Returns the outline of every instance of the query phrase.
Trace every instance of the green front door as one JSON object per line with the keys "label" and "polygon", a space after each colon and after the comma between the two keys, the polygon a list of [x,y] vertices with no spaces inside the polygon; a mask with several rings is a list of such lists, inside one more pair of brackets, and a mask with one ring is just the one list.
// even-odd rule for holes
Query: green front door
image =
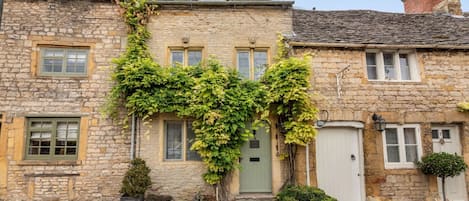
{"label": "green front door", "polygon": [[272,192],[272,178],[271,155],[271,144],[270,135],[266,133],[266,128],[261,128],[254,131],[254,138],[251,139],[241,148],[242,154],[240,162],[241,167],[240,172],[240,193],[267,193]]}

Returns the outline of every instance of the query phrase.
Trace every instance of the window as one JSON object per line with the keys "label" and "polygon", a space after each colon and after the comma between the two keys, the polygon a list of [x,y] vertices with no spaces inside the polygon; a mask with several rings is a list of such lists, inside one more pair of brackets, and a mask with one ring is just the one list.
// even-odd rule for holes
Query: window
{"label": "window", "polygon": [[52,48],[40,47],[40,60],[39,75],[50,76],[86,76],[87,72],[88,64],[88,58],[89,50],[85,48]]}
{"label": "window", "polygon": [[412,125],[388,125],[383,134],[384,155],[386,168],[414,168],[414,162],[418,161],[422,155],[422,151],[420,133],[419,125]]}
{"label": "window", "polygon": [[409,51],[370,51],[372,50],[366,52],[366,64],[367,74],[368,80],[376,80],[399,81],[416,81],[420,80],[419,74],[416,63],[415,54]]}
{"label": "window", "polygon": [[459,137],[455,135],[455,128],[451,127],[435,127],[433,128],[432,129],[432,138],[433,142],[440,142],[438,143],[445,142],[451,142],[452,140],[452,138],[457,138]]}
{"label": "window", "polygon": [[77,158],[80,122],[80,118],[29,118],[27,122],[27,134],[26,159],[70,159],[72,160]]}
{"label": "window", "polygon": [[237,53],[237,69],[241,76],[245,77],[247,79],[258,80],[261,78],[265,71],[268,64],[268,54],[267,50],[247,49],[245,50],[238,50]]}
{"label": "window", "polygon": [[194,66],[199,64],[202,60],[202,51],[203,50],[199,49],[183,48],[185,49],[171,49],[170,52],[170,64],[173,66],[179,65],[188,66]]}
{"label": "window", "polygon": [[167,160],[193,161],[200,161],[201,159],[197,152],[190,149],[195,140],[195,134],[192,129],[192,122],[188,121],[165,121],[165,138],[164,159]]}
{"label": "window", "polygon": [[3,6],[3,0],[0,0],[0,31],[1,29],[2,20]]}

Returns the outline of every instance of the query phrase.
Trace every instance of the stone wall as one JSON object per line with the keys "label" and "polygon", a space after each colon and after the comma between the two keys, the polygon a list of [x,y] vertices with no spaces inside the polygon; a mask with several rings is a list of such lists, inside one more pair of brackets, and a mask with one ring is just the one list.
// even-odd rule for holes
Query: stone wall
{"label": "stone wall", "polygon": [[[169,48],[189,48],[193,47],[202,48],[203,56],[205,61],[212,55],[228,68],[236,66],[236,52],[237,48],[247,49],[252,48],[258,48],[267,49],[269,54],[269,61],[272,63],[276,50],[277,33],[291,33],[292,27],[291,9],[286,8],[262,6],[258,7],[232,6],[195,6],[194,8],[180,7],[175,6],[174,9],[162,7],[158,15],[151,18],[148,27],[152,35],[149,45],[152,53],[157,62],[165,66],[169,65]],[[197,191],[212,193],[214,189],[204,183],[202,175],[205,171],[205,166],[202,162],[174,161],[164,161],[162,152],[164,142],[162,125],[164,120],[177,119],[175,116],[161,115],[154,118],[150,129],[144,132],[139,152],[148,162],[152,170],[152,177],[155,182],[154,190],[163,194],[169,194],[178,200],[191,200]],[[275,155],[278,150],[274,150],[277,142],[273,136],[272,141],[273,165],[273,174],[278,176],[273,177],[273,192],[277,192],[284,180],[281,170],[280,159]],[[228,179],[228,187],[231,197],[239,194],[239,184],[238,173],[234,172]],[[189,42],[183,44],[183,38]],[[277,132],[273,129],[273,133]]]}
{"label": "stone wall", "polygon": [[160,114],[152,120],[149,126],[143,126],[139,135],[139,148],[137,152],[138,155],[147,161],[147,165],[152,169],[150,175],[154,184],[152,188],[152,191],[157,194],[168,195],[172,196],[175,200],[190,200],[198,193],[214,195],[213,188],[205,183],[201,175],[206,171],[205,165],[200,161],[164,161],[164,150],[163,146],[164,142],[164,120],[180,120],[175,115],[167,114]]}
{"label": "stone wall", "polygon": [[[457,125],[461,130],[460,134],[463,156],[469,163],[468,130],[469,115],[457,111],[456,104],[469,96],[469,89],[467,85],[469,81],[469,71],[464,67],[469,65],[469,52],[465,51],[437,50],[417,50],[417,58],[421,81],[415,82],[398,82],[368,81],[366,71],[365,51],[361,49],[317,48],[296,48],[293,53],[298,56],[307,53],[314,54],[311,65],[313,74],[311,80],[313,91],[319,93],[315,100],[320,108],[329,111],[329,121],[356,121],[365,123],[363,134],[364,162],[366,195],[386,200],[412,200],[419,201],[433,198],[437,194],[435,178],[424,176],[415,169],[385,169],[384,163],[382,135],[373,129],[371,115],[376,112],[381,115],[389,123],[401,124],[406,123],[420,123],[423,154],[432,153],[431,125],[448,124]],[[337,95],[336,73],[349,66],[341,82],[342,95],[339,99]],[[304,183],[304,161],[299,160],[297,175],[301,183]],[[316,185],[314,158],[310,162],[311,183]],[[304,149],[300,150],[298,158],[304,158]],[[309,156],[314,157],[314,143]],[[466,172],[466,181],[469,181],[468,172]]]}
{"label": "stone wall", "polygon": [[[241,7],[225,6],[227,7],[214,7],[191,9],[160,10],[159,15],[152,17],[148,26],[152,34],[152,38],[149,43],[152,52],[158,63],[165,65],[169,65],[169,47],[202,47],[205,61],[210,56],[215,56],[224,66],[231,67],[236,65],[236,48],[268,48],[271,61],[276,52],[277,33],[283,33],[290,34],[292,31],[292,16],[291,9],[287,9],[263,7],[259,8]],[[185,44],[181,41],[184,37],[189,39],[189,43]],[[249,41],[254,40],[254,45]]]}
{"label": "stone wall", "polygon": [[[0,150],[0,199],[13,200],[116,200],[119,195],[119,190],[122,177],[127,167],[129,157],[127,140],[113,122],[101,116],[100,109],[112,84],[110,77],[111,67],[111,59],[119,56],[126,45],[122,42],[126,35],[126,27],[121,18],[118,6],[111,2],[71,1],[38,1],[4,0],[2,24],[0,30],[0,111],[3,115],[0,142],[3,146]],[[25,120],[32,116],[48,117],[53,116],[70,116],[81,117],[81,128],[78,161],[36,161],[24,160]],[[40,45],[65,46],[86,46],[90,49],[89,73],[84,77],[37,77],[38,49]]]}

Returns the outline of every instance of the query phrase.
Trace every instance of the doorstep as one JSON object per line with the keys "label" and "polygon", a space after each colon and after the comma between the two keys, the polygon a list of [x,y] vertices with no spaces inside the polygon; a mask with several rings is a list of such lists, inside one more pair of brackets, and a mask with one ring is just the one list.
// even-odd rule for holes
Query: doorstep
{"label": "doorstep", "polygon": [[238,201],[275,201],[275,196],[270,193],[243,193],[237,196],[236,196],[235,200]]}

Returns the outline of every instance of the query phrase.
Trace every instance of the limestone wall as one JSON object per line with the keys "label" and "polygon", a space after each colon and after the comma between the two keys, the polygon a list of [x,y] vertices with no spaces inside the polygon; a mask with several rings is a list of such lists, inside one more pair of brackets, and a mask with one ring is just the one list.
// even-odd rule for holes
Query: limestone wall
{"label": "limestone wall", "polygon": [[[311,82],[315,93],[319,94],[316,98],[319,108],[329,111],[329,121],[356,121],[365,123],[363,138],[366,192],[367,195],[385,200],[420,200],[430,199],[437,194],[435,178],[425,176],[415,169],[384,169],[383,143],[381,134],[373,129],[371,115],[375,112],[381,115],[389,123],[401,124],[408,123],[420,123],[423,154],[432,153],[431,126],[435,124],[450,124],[459,126],[460,131],[462,149],[465,160],[469,163],[469,150],[467,145],[469,141],[468,132],[469,115],[457,112],[456,103],[469,98],[469,72],[466,68],[469,64],[469,52],[465,51],[435,50],[417,50],[418,67],[420,71],[421,81],[415,82],[400,82],[368,81],[366,71],[365,50],[358,49],[296,48],[294,52],[296,56],[308,53],[313,53]],[[341,82],[342,94],[340,99],[337,95],[337,86],[336,73],[349,66]],[[304,178],[304,161],[299,162],[298,178]],[[311,159],[311,166],[312,184],[315,184],[315,161]],[[304,158],[304,150],[300,150],[298,158]],[[314,145],[309,156],[314,156]],[[468,172],[466,172],[466,181],[469,181]],[[304,179],[300,179],[300,183],[305,183]]]}
{"label": "limestone wall", "polygon": [[[157,62],[163,65],[169,65],[169,48],[174,47],[202,47],[205,60],[212,56],[221,61],[221,63],[228,67],[236,66],[236,48],[267,48],[271,59],[276,52],[277,33],[283,33],[288,34],[292,32],[292,26],[291,9],[271,8],[266,7],[256,8],[226,6],[228,7],[214,7],[191,9],[160,10],[159,15],[152,17],[148,26],[152,34],[152,38],[149,43],[152,52]],[[181,39],[188,38],[189,42],[185,45]]]}
{"label": "limestone wall", "polygon": [[[111,2],[71,1],[34,1],[4,0],[2,24],[0,30],[0,112],[3,117],[0,138],[0,199],[13,200],[117,200],[122,177],[127,167],[129,157],[127,140],[114,125],[111,121],[101,116],[100,109],[111,86],[110,74],[111,59],[119,56],[125,46],[122,42],[126,35],[126,27],[119,15],[119,7]],[[68,116],[81,117],[81,128],[78,161],[62,161],[24,160],[25,129],[27,118],[33,116],[45,117],[58,116]],[[89,48],[90,54],[88,74],[83,77],[42,77],[37,74],[39,47],[43,46],[83,46]]]}
{"label": "limestone wall", "polygon": [[[204,62],[212,55],[227,67],[236,66],[236,52],[238,48],[244,49],[255,48],[267,49],[269,56],[269,60],[272,64],[276,49],[277,33],[291,33],[292,27],[291,9],[278,7],[208,6],[201,6],[192,8],[169,8],[160,10],[158,15],[152,17],[148,26],[152,36],[149,45],[152,53],[157,62],[165,66],[169,65],[170,57],[170,48],[189,48],[194,47],[202,49]],[[191,200],[197,191],[213,193],[213,188],[205,184],[202,178],[205,168],[204,164],[200,162],[178,161],[164,161],[162,152],[164,143],[163,132],[163,120],[178,119],[173,116],[161,115],[154,118],[150,129],[144,132],[140,153],[142,157],[146,159],[154,170],[151,176],[156,183],[155,190],[163,194],[169,194],[178,200]],[[273,172],[273,190],[275,194],[283,183],[285,177],[281,171],[281,162],[274,149],[277,142],[272,134]],[[227,182],[231,198],[239,193],[239,179],[236,171],[228,178]],[[189,42],[184,44],[183,39]]]}

